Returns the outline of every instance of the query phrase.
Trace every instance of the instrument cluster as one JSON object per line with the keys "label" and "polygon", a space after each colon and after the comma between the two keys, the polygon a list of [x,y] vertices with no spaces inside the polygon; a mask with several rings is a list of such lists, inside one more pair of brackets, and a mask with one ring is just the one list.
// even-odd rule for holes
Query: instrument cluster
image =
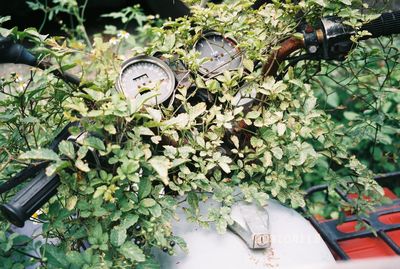
{"label": "instrument cluster", "polygon": [[[162,55],[149,56],[145,55],[132,57],[123,63],[117,83],[117,89],[125,95],[129,100],[133,100],[141,98],[145,105],[150,106],[154,106],[164,104],[170,104],[173,100],[174,93],[177,87],[181,86],[191,87],[190,72],[183,62],[176,57],[171,59],[164,59]],[[214,78],[224,73],[225,71],[236,70],[243,67],[243,53],[238,46],[237,42],[233,39],[216,32],[207,32],[200,37],[195,43],[193,48],[199,55],[200,64],[198,72],[206,81]],[[232,104],[236,106],[245,106],[251,104],[255,99],[255,91],[250,90],[248,85],[244,84],[239,89],[233,100]],[[208,94],[198,90],[198,96],[202,101],[211,102],[213,98]]]}

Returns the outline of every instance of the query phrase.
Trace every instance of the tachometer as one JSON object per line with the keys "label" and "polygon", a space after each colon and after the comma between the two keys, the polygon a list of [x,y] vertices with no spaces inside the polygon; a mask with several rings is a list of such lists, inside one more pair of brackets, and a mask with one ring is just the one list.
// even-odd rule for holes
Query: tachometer
{"label": "tachometer", "polygon": [[233,39],[225,37],[218,33],[214,32],[209,32],[197,41],[195,45],[195,50],[199,52],[201,58],[208,58],[208,61],[201,64],[199,71],[203,76],[212,77],[221,73],[227,70],[231,70],[239,68],[242,64],[242,55],[240,50],[237,46],[237,43]]}
{"label": "tachometer", "polygon": [[145,100],[144,104],[152,106],[153,105],[161,104],[171,96],[175,88],[175,77],[170,67],[161,60],[151,56],[137,56],[127,60],[123,63],[118,82],[117,83],[117,88],[124,93],[128,99],[133,100],[140,98]]}

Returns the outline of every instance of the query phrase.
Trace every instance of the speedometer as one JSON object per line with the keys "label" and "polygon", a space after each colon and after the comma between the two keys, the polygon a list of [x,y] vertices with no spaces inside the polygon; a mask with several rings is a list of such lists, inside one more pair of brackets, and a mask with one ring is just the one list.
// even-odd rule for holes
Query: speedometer
{"label": "speedometer", "polygon": [[160,104],[167,100],[173,93],[175,86],[175,77],[169,66],[159,59],[151,56],[137,56],[127,60],[123,64],[117,84],[117,88],[124,93],[127,99],[132,100],[140,98],[144,100],[144,104],[152,106]]}
{"label": "speedometer", "polygon": [[218,33],[214,32],[209,32],[197,41],[195,45],[195,50],[199,52],[201,58],[208,58],[200,66],[199,72],[203,75],[208,77],[212,77],[221,73],[227,70],[231,70],[239,68],[242,64],[242,55],[240,50],[237,46],[237,43],[233,39],[225,37]]}

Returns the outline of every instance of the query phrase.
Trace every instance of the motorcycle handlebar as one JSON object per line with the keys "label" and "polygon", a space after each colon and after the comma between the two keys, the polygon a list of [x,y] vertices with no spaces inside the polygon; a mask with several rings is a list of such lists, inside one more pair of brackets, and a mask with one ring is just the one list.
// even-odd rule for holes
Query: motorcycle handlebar
{"label": "motorcycle handlebar", "polygon": [[23,227],[26,220],[28,219],[41,207],[54,195],[57,193],[57,187],[61,184],[58,175],[46,176],[44,169],[33,179],[33,180],[13,197],[12,200],[5,204],[0,207],[1,210],[5,216],[10,222],[19,227]]}
{"label": "motorcycle handlebar", "polygon": [[384,13],[378,18],[362,26],[361,30],[365,30],[371,33],[372,35],[365,38],[376,38],[381,36],[385,36],[395,34],[400,34],[400,11],[394,11],[396,12]]}
{"label": "motorcycle handlebar", "polygon": [[[19,227],[23,227],[26,220],[27,220],[57,192],[57,187],[61,184],[58,175],[46,176],[45,169],[48,164],[47,162],[43,162],[36,165],[30,165],[15,176],[4,183],[0,185],[0,194],[10,190],[20,184],[36,175],[29,183],[25,186],[7,203],[0,206],[0,209],[7,220]],[[77,126],[77,123],[68,123],[52,142],[49,148],[56,151],[58,146],[61,141],[67,139],[70,135],[68,129],[73,126]]]}
{"label": "motorcycle handlebar", "polygon": [[[305,48],[308,53],[302,59],[319,60],[337,60],[342,61],[355,44],[351,41],[351,36],[357,33],[355,29],[343,23],[342,19],[338,17],[325,17],[320,20],[319,25],[315,28],[305,24],[301,25],[303,38],[299,39],[294,37],[288,39],[283,42],[280,49],[272,54],[272,55],[265,64],[263,70],[263,75],[275,75],[279,65],[293,52],[300,49]],[[381,14],[378,18],[362,26],[360,30],[368,31],[372,34],[364,36],[359,40],[363,40],[396,34],[400,34],[400,10],[395,12],[385,13]],[[290,43],[292,46],[285,46]]]}
{"label": "motorcycle handlebar", "polygon": [[[50,62],[42,61],[39,62],[36,57],[32,54],[23,46],[14,42],[11,38],[7,37],[0,36],[0,64],[5,63],[23,64],[39,68],[43,70],[50,68],[52,65]],[[80,79],[74,75],[63,71],[56,69],[51,71],[54,75],[60,78],[66,82],[73,84],[78,86],[80,83]]]}
{"label": "motorcycle handlebar", "polygon": [[0,63],[9,63],[24,64],[32,66],[36,66],[37,62],[37,60],[35,56],[34,56],[27,50],[21,45],[13,42],[13,40],[9,38],[0,36]]}

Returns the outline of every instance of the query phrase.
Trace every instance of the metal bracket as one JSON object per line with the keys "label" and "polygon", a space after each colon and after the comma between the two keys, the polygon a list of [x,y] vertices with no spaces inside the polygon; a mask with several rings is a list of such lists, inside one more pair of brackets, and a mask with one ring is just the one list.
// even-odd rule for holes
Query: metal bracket
{"label": "metal bracket", "polygon": [[250,249],[263,249],[271,247],[271,238],[269,228],[269,218],[267,212],[261,208],[257,208],[253,203],[248,205],[239,205],[241,213],[241,217],[243,217],[245,227],[244,227],[239,223],[243,221],[236,221],[235,219],[233,224],[228,226],[230,230],[236,234],[243,239]]}

